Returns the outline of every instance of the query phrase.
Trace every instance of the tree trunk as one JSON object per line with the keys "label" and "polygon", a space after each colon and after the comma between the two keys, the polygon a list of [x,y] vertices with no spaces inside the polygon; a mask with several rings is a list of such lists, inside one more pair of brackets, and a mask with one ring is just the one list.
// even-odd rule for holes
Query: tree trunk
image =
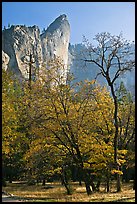
{"label": "tree trunk", "polygon": [[87,195],[91,195],[92,194],[92,190],[91,190],[89,182],[85,182],[86,189]]}
{"label": "tree trunk", "polygon": [[83,179],[85,184],[87,195],[91,195],[92,193],[92,191],[90,187],[91,183],[90,177],[87,171],[86,173],[86,170],[83,170]]}
{"label": "tree trunk", "polygon": [[117,192],[120,192],[121,190],[121,177],[118,173],[117,175]]}
{"label": "tree trunk", "polygon": [[67,195],[71,195],[72,193],[72,191],[69,184],[65,181],[64,180],[64,185],[67,191]]}
{"label": "tree trunk", "polygon": [[91,179],[90,182],[91,187],[92,185],[92,189],[95,193],[96,190],[96,187],[93,181]]}
{"label": "tree trunk", "polygon": [[78,147],[77,145],[76,147],[77,155],[79,159],[80,162],[78,163],[80,164],[79,167],[79,171],[80,179],[84,181],[86,189],[87,195],[93,194],[92,193],[92,191],[90,187],[90,176],[86,169],[84,169],[83,162],[80,152],[79,148]]}
{"label": "tree trunk", "polygon": [[100,192],[99,191],[99,189],[101,182],[101,180],[98,180],[96,186],[96,191]]}
{"label": "tree trunk", "polygon": [[12,178],[9,178],[9,183],[12,183]]}
{"label": "tree trunk", "polygon": [[62,171],[62,176],[61,177],[62,185],[64,185],[67,191],[67,195],[71,195],[72,194],[72,190],[68,182],[67,175],[66,176],[66,172],[63,168]]}
{"label": "tree trunk", "polygon": [[110,190],[109,179],[110,181],[108,174],[107,176],[106,189],[107,192],[111,191]]}
{"label": "tree trunk", "polygon": [[83,181],[79,180],[79,185],[82,186],[82,182]]}
{"label": "tree trunk", "polygon": [[126,170],[126,166],[123,166],[123,173],[122,178],[122,182],[124,182],[128,183],[129,181],[129,177],[128,173],[129,175],[127,168]]}
{"label": "tree trunk", "polygon": [[78,177],[79,185],[82,186],[82,171],[80,170],[78,170]]}
{"label": "tree trunk", "polygon": [[[114,113],[114,123],[115,129],[114,144],[114,160],[116,168],[116,170],[119,170],[119,165],[117,161],[117,157],[118,141],[118,126],[119,128],[118,121],[118,117],[117,119],[118,113],[118,104],[117,97],[116,97],[114,89],[113,84],[110,85],[111,89],[111,92],[113,97],[114,103],[114,108],[115,106]],[[121,191],[121,187],[120,176],[118,173],[117,178],[117,184],[116,189],[117,187],[117,192],[120,192]]]}
{"label": "tree trunk", "polygon": [[45,179],[43,179],[42,184],[42,186],[45,186]]}

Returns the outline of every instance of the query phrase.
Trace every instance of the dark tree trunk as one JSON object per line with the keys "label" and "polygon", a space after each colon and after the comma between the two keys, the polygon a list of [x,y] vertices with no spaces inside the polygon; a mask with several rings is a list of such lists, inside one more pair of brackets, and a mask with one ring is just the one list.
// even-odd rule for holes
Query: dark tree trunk
{"label": "dark tree trunk", "polygon": [[129,183],[130,180],[129,179],[128,175],[126,173],[124,180],[125,178],[125,182],[128,183]]}
{"label": "dark tree trunk", "polygon": [[78,170],[78,177],[79,185],[82,186],[82,171],[80,170]]}
{"label": "dark tree trunk", "polygon": [[110,187],[109,182],[110,181],[109,176],[107,176],[106,189],[107,193],[108,192],[110,191]]}
{"label": "dark tree trunk", "polygon": [[90,187],[91,183],[91,181],[89,173],[85,170],[83,170],[83,179],[85,184],[87,195],[91,195],[92,193],[92,191]]}
{"label": "dark tree trunk", "polygon": [[9,178],[9,183],[12,183],[12,178]]}
{"label": "dark tree trunk", "polygon": [[45,179],[43,179],[42,184],[42,186],[45,186]]}
{"label": "dark tree trunk", "polygon": [[79,180],[79,185],[82,186],[82,182],[83,181]]}
{"label": "dark tree trunk", "polygon": [[[118,121],[118,117],[117,119],[118,115],[118,104],[117,97],[116,97],[113,84],[111,82],[110,86],[112,95],[113,97],[115,110],[114,108],[114,121],[115,129],[114,144],[114,159],[116,170],[119,170],[119,165],[117,161],[118,157],[117,159],[118,142],[118,126],[119,128]],[[121,175],[117,174],[117,184],[116,189],[117,187],[117,192],[120,192],[121,190],[121,185],[120,176]]]}
{"label": "dark tree trunk", "polygon": [[118,173],[117,175],[117,192],[120,192],[121,190],[121,177]]}
{"label": "dark tree trunk", "polygon": [[64,181],[64,185],[67,191],[67,195],[71,195],[72,193],[72,191],[69,185],[66,181]]}
{"label": "dark tree trunk", "polygon": [[[121,175],[119,174],[117,174],[117,192],[121,192]],[[120,168],[118,164],[117,165],[117,170],[120,170]]]}
{"label": "dark tree trunk", "polygon": [[99,188],[101,183],[101,179],[97,181],[96,187],[96,191],[100,192],[99,191]]}
{"label": "dark tree trunk", "polygon": [[70,186],[68,182],[66,171],[63,169],[62,170],[62,176],[61,177],[62,185],[64,185],[67,191],[67,194],[70,195],[72,194],[72,191]]}
{"label": "dark tree trunk", "polygon": [[92,179],[90,182],[91,187],[92,185],[92,189],[95,193],[96,190],[96,187]]}
{"label": "dark tree trunk", "polygon": [[87,195],[91,195],[92,194],[92,190],[91,190],[89,182],[85,182],[86,189]]}

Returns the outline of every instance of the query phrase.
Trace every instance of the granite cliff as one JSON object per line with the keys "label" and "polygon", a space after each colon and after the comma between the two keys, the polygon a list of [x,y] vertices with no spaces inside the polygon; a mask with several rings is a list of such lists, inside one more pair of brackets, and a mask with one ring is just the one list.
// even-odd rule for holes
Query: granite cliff
{"label": "granite cliff", "polygon": [[68,50],[70,34],[70,27],[69,23],[65,14],[63,14],[58,17],[41,35],[40,33],[40,29],[35,25],[31,27],[27,27],[23,25],[19,25],[11,26],[10,28],[3,30],[2,35],[2,59],[3,67],[4,69],[12,71],[15,75],[21,78],[28,78],[28,72],[29,66],[25,65],[29,63],[29,53],[31,53],[33,57],[34,64],[33,65],[36,69],[40,69],[43,64],[43,63],[47,63],[49,60],[54,59],[57,57],[59,57],[63,63],[65,67],[65,73],[64,77],[66,77],[68,60]]}
{"label": "granite cliff", "polygon": [[[31,53],[33,57],[32,61],[34,62],[33,65],[35,71],[39,71],[45,69],[49,60],[53,59],[60,58],[64,65],[63,70],[60,66],[59,75],[63,78],[62,82],[66,81],[67,76],[68,66],[69,65],[70,70],[74,75],[77,81],[88,79],[93,80],[99,71],[98,67],[92,64],[88,64],[87,68],[85,70],[83,63],[79,58],[81,56],[81,52],[84,52],[85,48],[83,44],[72,45],[69,43],[70,33],[70,26],[66,15],[64,14],[56,18],[55,21],[50,24],[48,28],[41,33],[39,27],[35,25],[31,27],[31,26],[27,27],[22,25],[11,26],[11,27],[2,31],[2,65],[3,69],[12,71],[15,75],[22,79],[28,79],[29,75],[29,66],[28,64],[30,59],[28,54]],[[122,80],[127,88],[133,93],[135,89],[135,70],[125,73],[123,77],[119,78],[118,83]],[[103,85],[105,82],[104,78],[100,76],[98,79],[99,83]],[[134,45],[130,45],[133,50],[135,49]]]}

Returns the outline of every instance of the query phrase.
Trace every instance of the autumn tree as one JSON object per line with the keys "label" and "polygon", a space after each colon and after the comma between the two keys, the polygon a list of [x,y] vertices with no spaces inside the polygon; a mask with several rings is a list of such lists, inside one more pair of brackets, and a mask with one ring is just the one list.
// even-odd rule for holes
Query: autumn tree
{"label": "autumn tree", "polygon": [[[87,193],[89,195],[94,191],[99,190],[99,186],[101,181],[102,171],[107,181],[107,191],[109,191],[109,179],[112,173],[122,173],[117,169],[113,169],[114,163],[113,139],[115,135],[115,130],[113,113],[115,110],[115,105],[106,87],[102,87],[94,81],[88,81],[88,80],[78,83],[72,83],[72,78],[69,74],[66,80],[64,77],[66,74],[66,69],[59,59],[54,60],[56,61],[51,61],[44,68],[40,70],[39,79],[30,83],[24,82],[20,94],[13,94],[13,98],[11,93],[16,93],[14,89],[6,84],[7,89],[3,89],[4,102],[3,106],[7,105],[12,107],[12,111],[11,117],[8,121],[8,124],[12,132],[11,132],[10,136],[15,132],[16,137],[10,137],[6,138],[4,135],[5,142],[9,142],[10,145],[15,144],[21,154],[26,171],[24,173],[29,182],[38,179],[43,179],[43,183],[46,178],[54,176],[61,176],[62,182],[66,189],[68,194],[71,194],[71,187],[69,184],[71,166],[76,166],[80,175],[82,181],[84,181]],[[125,153],[122,146],[122,150],[117,152],[117,161],[120,166],[125,162]],[[12,92],[8,95],[9,104],[6,100],[8,91]],[[95,186],[94,177],[98,178],[97,184]],[[5,118],[3,122],[5,129],[7,128]],[[14,143],[10,140],[8,138],[14,139]],[[4,111],[8,110],[4,107],[2,107]],[[16,116],[11,120],[14,115]],[[14,163],[12,160],[12,166]]]}
{"label": "autumn tree", "polygon": [[[60,63],[55,64],[51,63],[49,70],[45,70],[47,78],[43,75],[40,81],[42,89],[39,91],[38,84],[31,89],[32,94],[30,112],[31,110],[31,135],[35,135],[31,141],[30,145],[31,151],[28,152],[27,158],[34,158],[35,153],[36,153],[38,159],[40,158],[36,152],[32,151],[36,148],[32,145],[38,142],[46,141],[44,143],[50,145],[53,155],[55,154],[56,156],[55,166],[64,168],[66,157],[69,164],[74,164],[79,168],[79,172],[81,172],[82,179],[85,183],[87,194],[91,194],[90,185],[95,190],[96,188],[91,177],[92,171],[101,172],[103,168],[110,173],[113,154],[112,149],[112,140],[114,132],[112,111],[114,108],[111,98],[105,87],[101,87],[95,84],[94,81],[85,81],[84,83],[72,84],[68,82],[66,84],[62,83],[62,78],[58,71],[61,65]],[[41,148],[44,155],[49,157],[44,148]],[[52,150],[58,149],[58,151],[54,151]],[[54,77],[53,73],[57,75]],[[98,157],[94,156],[92,155],[98,155]],[[34,165],[35,167],[36,161]]]}
{"label": "autumn tree", "polygon": [[22,157],[23,153],[20,147],[21,147],[21,138],[23,138],[23,135],[18,131],[19,127],[19,119],[20,115],[19,104],[21,100],[21,96],[22,92],[21,88],[17,80],[13,77],[12,73],[6,72],[3,68],[2,73],[2,151],[3,171],[3,179],[7,179],[11,182],[13,181],[12,180],[16,178],[17,179],[20,175],[20,173],[23,169]]}
{"label": "autumn tree", "polygon": [[[93,63],[98,67],[100,71],[97,76],[102,75],[105,79],[109,87],[113,98],[114,107],[114,114],[113,118],[114,118],[115,133],[113,145],[114,147],[114,158],[116,170],[120,171],[119,170],[118,157],[118,145],[119,129],[118,114],[119,108],[117,96],[115,87],[117,79],[124,73],[133,69],[134,69],[135,65],[134,52],[131,48],[130,43],[123,39],[122,35],[114,36],[109,33],[106,32],[95,35],[95,39],[98,45],[94,46],[94,45],[90,43],[85,39],[86,48],[86,53],[88,53],[89,54],[83,56],[82,59],[86,63]],[[120,176],[121,175],[117,174],[117,192],[121,191]]]}
{"label": "autumn tree", "polygon": [[117,91],[117,95],[119,107],[119,114],[118,118],[119,122],[119,129],[118,148],[120,149],[124,149],[128,150],[126,161],[125,166],[124,164],[123,171],[124,174],[122,179],[128,182],[129,181],[129,177],[128,174],[131,174],[130,178],[134,179],[135,169],[135,102],[133,97],[130,92],[126,89],[123,82],[121,82],[121,83],[118,90]]}

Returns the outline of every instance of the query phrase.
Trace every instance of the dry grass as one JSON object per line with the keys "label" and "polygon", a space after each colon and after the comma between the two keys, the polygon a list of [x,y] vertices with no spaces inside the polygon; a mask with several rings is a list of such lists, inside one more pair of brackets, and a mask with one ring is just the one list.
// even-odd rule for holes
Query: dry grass
{"label": "dry grass", "polygon": [[106,194],[104,186],[101,186],[100,191],[89,196],[88,197],[83,183],[80,187],[77,182],[73,182],[72,184],[73,190],[73,194],[71,195],[67,195],[65,189],[61,184],[57,182],[52,182],[54,183],[47,183],[45,187],[40,184],[39,185],[27,186],[26,184],[16,183],[8,184],[6,188],[5,186],[2,190],[15,195],[30,202],[135,202],[135,192],[132,188],[133,185],[132,182],[128,184],[122,184],[122,192],[118,193],[115,190],[115,183],[111,184],[110,192]]}

